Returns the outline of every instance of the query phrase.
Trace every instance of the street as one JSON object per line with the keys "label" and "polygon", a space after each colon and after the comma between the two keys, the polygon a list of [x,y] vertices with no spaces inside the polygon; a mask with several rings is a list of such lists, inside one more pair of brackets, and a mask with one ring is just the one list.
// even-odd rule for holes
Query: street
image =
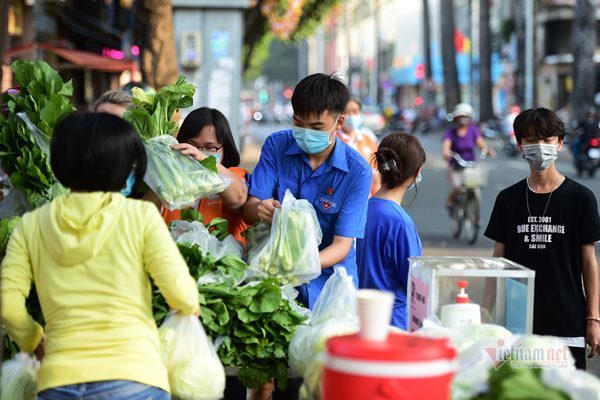
{"label": "street", "polygon": [[[446,177],[446,163],[441,156],[441,147],[442,131],[418,136],[427,154],[427,161],[422,174],[423,180],[419,186],[417,196],[411,207],[406,209],[417,225],[422,242],[424,255],[433,256],[492,256],[494,243],[483,235],[497,195],[500,191],[528,175],[529,169],[527,163],[519,157],[509,158],[501,152],[501,142],[488,141],[496,150],[498,154],[496,159],[489,158],[481,162],[489,168],[489,184],[482,190],[481,213],[481,231],[475,246],[468,245],[463,237],[455,239],[451,236],[447,211],[444,206],[448,188]],[[258,160],[261,145],[269,134],[290,127],[283,125],[251,124],[242,150],[242,166],[251,170]],[[558,168],[561,173],[577,181],[591,189],[598,199],[600,195],[600,177],[592,178],[578,178],[572,164],[570,151],[565,147],[559,155]],[[592,361],[588,360],[588,371],[600,377],[600,358],[596,357]],[[408,204],[413,196],[408,193],[404,202]],[[596,252],[600,258],[600,246],[596,246]]]}

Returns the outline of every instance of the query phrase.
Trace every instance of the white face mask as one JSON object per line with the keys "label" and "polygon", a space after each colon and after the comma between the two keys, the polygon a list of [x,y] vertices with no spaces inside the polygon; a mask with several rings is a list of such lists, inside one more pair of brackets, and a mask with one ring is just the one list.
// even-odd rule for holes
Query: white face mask
{"label": "white face mask", "polygon": [[409,191],[416,188],[422,181],[422,177],[421,172],[419,172],[413,183],[409,186],[408,191]]}
{"label": "white face mask", "polygon": [[552,144],[529,144],[522,146],[523,152],[522,156],[529,164],[532,168],[538,171],[544,171],[550,167],[558,157],[558,145]]}

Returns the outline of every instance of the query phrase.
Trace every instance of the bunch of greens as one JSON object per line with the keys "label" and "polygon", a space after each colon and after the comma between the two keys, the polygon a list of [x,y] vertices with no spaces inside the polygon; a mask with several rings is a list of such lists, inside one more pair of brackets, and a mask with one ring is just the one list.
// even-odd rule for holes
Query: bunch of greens
{"label": "bunch of greens", "polygon": [[246,245],[249,250],[257,248],[260,244],[265,242],[268,238],[270,234],[271,227],[267,224],[257,220],[254,224],[240,234],[246,239]]}
{"label": "bunch of greens", "polygon": [[[210,223],[204,225],[217,239],[222,240],[229,235],[229,221],[223,218],[218,217],[212,219]],[[190,222],[197,221],[204,224],[204,216],[194,207],[181,210],[181,220]]]}
{"label": "bunch of greens", "polygon": [[476,396],[471,400],[568,400],[571,398],[560,390],[546,386],[541,379],[542,369],[528,368],[512,368],[510,362],[505,362],[501,367],[491,373],[488,381],[489,385],[489,392]]}
{"label": "bunch of greens", "polygon": [[270,381],[272,377],[277,378],[278,386],[285,389],[287,382],[287,351],[291,340],[298,326],[304,322],[305,317],[292,310],[290,300],[283,297],[278,279],[267,279],[256,284],[234,287],[228,287],[224,285],[208,285],[200,287],[201,318],[208,335],[215,340],[220,337],[225,338],[218,352],[221,360],[225,366],[240,367],[239,379],[246,387],[257,388]]}
{"label": "bunch of greens", "polygon": [[34,208],[39,206],[52,199],[55,194],[55,178],[50,168],[48,154],[48,145],[57,124],[66,116],[76,111],[69,99],[73,92],[72,81],[64,82],[56,71],[43,61],[16,61],[11,65],[15,80],[20,87],[20,92],[6,94],[0,100],[5,113],[0,113],[0,160],[3,170],[9,175],[13,187],[21,190],[26,194],[29,205]]}
{"label": "bunch of greens", "polygon": [[178,128],[177,123],[172,120],[174,115],[178,110],[192,106],[195,89],[194,85],[186,82],[184,76],[180,75],[176,83],[162,88],[155,94],[147,93],[137,87],[133,89],[133,100],[135,107],[129,110],[124,114],[124,118],[131,123],[144,141],[148,158],[148,167],[144,181],[169,209],[179,209],[193,205],[197,199],[221,192],[225,189],[226,185],[217,172],[216,159],[212,157],[208,157],[200,163],[191,157],[183,155],[172,149],[173,145],[178,143],[174,136]]}
{"label": "bunch of greens", "polygon": [[[186,261],[192,276],[196,279],[201,279],[205,274],[220,273],[224,278],[218,282],[199,286],[201,310],[201,319],[207,334],[214,342],[221,338],[223,342],[218,351],[219,357],[225,366],[240,367],[239,378],[244,385],[250,388],[257,388],[276,376],[280,387],[285,387],[287,380],[287,352],[291,339],[297,328],[306,318],[292,309],[291,300],[283,295],[280,288],[281,282],[273,278],[243,286],[236,286],[247,270],[247,264],[235,257],[225,257],[218,260],[208,254],[204,254],[197,245],[178,244],[181,253]],[[156,290],[154,298],[154,314],[156,321],[160,324],[167,314],[169,308]]]}

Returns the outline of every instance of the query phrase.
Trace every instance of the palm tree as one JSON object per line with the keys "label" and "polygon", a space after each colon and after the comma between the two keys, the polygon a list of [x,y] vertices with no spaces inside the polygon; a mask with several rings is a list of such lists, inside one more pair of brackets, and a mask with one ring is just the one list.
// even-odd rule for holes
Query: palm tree
{"label": "palm tree", "polygon": [[595,84],[595,74],[594,55],[596,43],[596,1],[592,0],[577,0],[575,8],[575,15],[573,23],[573,62],[572,66],[573,82],[573,91],[571,97],[571,102],[573,117],[578,121],[582,121],[585,117],[586,112],[594,106]]}
{"label": "palm tree", "polygon": [[492,119],[494,116],[492,101],[491,57],[491,43],[490,20],[490,0],[480,0],[479,24],[480,28],[479,47],[480,58],[479,67],[479,72],[480,80],[479,84],[480,104],[480,121],[486,121]]}
{"label": "palm tree", "polygon": [[173,23],[172,4],[170,0],[142,0],[136,2],[136,19],[134,33],[136,42],[140,45],[141,50],[140,59],[140,67],[144,81],[156,89],[175,82],[178,76],[178,68]]}
{"label": "palm tree", "polygon": [[458,79],[458,75],[456,63],[456,52],[454,40],[455,33],[454,18],[454,4],[453,0],[441,0],[441,30],[442,58],[444,82],[444,89],[446,110],[449,112],[454,108],[456,104],[460,103],[460,89]]}

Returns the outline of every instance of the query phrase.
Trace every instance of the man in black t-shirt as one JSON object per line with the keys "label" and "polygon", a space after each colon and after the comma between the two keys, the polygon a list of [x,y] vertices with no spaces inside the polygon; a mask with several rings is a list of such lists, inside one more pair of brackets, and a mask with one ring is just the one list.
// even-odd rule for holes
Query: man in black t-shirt
{"label": "man in black t-shirt", "polygon": [[594,194],[587,188],[572,180],[561,175],[556,168],[555,162],[558,152],[563,148],[564,124],[555,113],[543,108],[525,110],[515,120],[513,125],[519,148],[530,167],[529,177],[504,190],[498,196],[485,235],[496,242],[493,256],[505,257],[535,271],[535,287],[533,333],[560,337],[571,350],[578,368],[585,369],[585,343],[591,346],[590,358],[596,353],[600,355],[600,328],[598,266],[594,249],[595,242],[600,240],[600,219]]}

